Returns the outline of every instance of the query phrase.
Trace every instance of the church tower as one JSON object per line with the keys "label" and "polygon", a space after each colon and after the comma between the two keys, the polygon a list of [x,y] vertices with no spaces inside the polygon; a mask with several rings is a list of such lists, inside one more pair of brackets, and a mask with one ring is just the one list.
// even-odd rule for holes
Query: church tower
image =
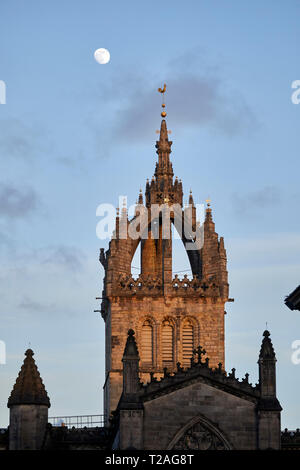
{"label": "church tower", "polygon": [[[188,206],[183,208],[183,193],[182,182],[174,177],[172,164],[170,158],[172,142],[169,138],[166,120],[166,113],[163,108],[159,139],[156,144],[158,159],[151,182],[147,181],[145,189],[145,201],[140,191],[134,217],[129,221],[125,206],[117,213],[115,229],[107,251],[100,249],[100,260],[105,270],[101,309],[101,313],[105,322],[106,350],[106,377],[104,387],[104,411],[107,421],[112,411],[117,407],[122,390],[123,378],[123,367],[122,360],[128,329],[135,330],[138,350],[140,355],[140,381],[148,381],[153,374],[157,377],[163,376],[165,368],[170,372],[176,371],[178,362],[183,367],[189,367],[193,358],[193,351],[201,344],[210,360],[210,367],[224,367],[224,308],[227,301],[229,288],[226,266],[226,252],[223,238],[219,238],[215,230],[210,204],[207,205],[204,224],[200,225],[196,220],[196,209],[191,192]],[[172,238],[171,223],[175,226],[185,247],[189,259],[192,276],[172,277]],[[141,244],[141,274],[135,279],[131,274],[131,261],[140,242]],[[166,88],[158,90],[164,94]]]}

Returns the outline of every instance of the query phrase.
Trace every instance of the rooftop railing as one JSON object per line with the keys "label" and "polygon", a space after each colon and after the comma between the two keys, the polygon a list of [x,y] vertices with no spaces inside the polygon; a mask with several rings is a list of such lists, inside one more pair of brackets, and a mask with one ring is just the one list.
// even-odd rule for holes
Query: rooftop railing
{"label": "rooftop railing", "polygon": [[103,427],[105,419],[104,415],[81,415],[77,416],[66,416],[48,417],[48,421],[52,426],[57,427],[65,426],[69,428],[75,427],[76,428],[82,428],[86,427],[88,428]]}

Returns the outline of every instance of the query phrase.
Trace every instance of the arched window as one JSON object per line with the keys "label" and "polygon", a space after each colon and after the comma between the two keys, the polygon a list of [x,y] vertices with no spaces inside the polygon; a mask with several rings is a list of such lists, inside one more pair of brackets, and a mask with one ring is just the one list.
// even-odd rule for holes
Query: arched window
{"label": "arched window", "polygon": [[183,326],[182,335],[182,357],[183,365],[188,366],[190,366],[190,360],[192,356],[194,347],[194,329],[192,324],[191,321],[186,321]]}
{"label": "arched window", "polygon": [[142,328],[141,342],[142,362],[145,364],[151,364],[152,366],[153,360],[153,328],[151,322],[148,320],[146,320],[143,325]]}
{"label": "arched window", "polygon": [[174,330],[172,325],[169,320],[165,320],[163,323],[162,328],[162,359],[164,364],[173,363],[174,355]]}

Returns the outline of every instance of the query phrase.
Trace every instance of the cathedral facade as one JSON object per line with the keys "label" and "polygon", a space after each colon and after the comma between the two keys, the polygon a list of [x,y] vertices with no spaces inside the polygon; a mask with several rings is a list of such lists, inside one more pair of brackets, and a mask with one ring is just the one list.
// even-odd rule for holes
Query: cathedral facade
{"label": "cathedral facade", "polygon": [[[226,253],[223,238],[216,233],[210,203],[205,208],[205,219],[202,225],[196,220],[196,209],[191,192],[188,206],[184,207],[182,182],[174,177],[170,155],[172,147],[163,110],[159,138],[156,144],[157,161],[152,181],[147,180],[144,197],[140,191],[133,219],[129,219],[125,206],[117,213],[115,229],[107,251],[100,249],[100,259],[105,271],[101,308],[101,314],[105,323],[105,339],[104,427],[80,432],[75,429],[56,428],[48,424],[49,399],[33,358],[33,351],[29,350],[9,400],[10,418],[8,445],[10,449],[49,449],[214,450],[239,450],[280,449],[282,442],[280,419],[281,407],[276,395],[276,358],[269,331],[264,332],[258,359],[259,382],[252,386],[247,373],[240,381],[235,375],[235,369],[227,372],[225,366],[225,303],[230,302]],[[172,274],[172,224],[178,232],[187,253],[192,275],[181,278]],[[141,274],[135,278],[131,273],[132,260],[139,245],[141,254]]]}

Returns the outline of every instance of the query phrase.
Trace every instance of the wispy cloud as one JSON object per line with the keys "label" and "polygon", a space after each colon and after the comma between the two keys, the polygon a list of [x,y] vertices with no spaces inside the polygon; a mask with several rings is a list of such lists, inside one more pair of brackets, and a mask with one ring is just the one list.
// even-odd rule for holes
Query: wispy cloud
{"label": "wispy cloud", "polygon": [[19,188],[13,185],[5,183],[0,183],[0,217],[9,218],[9,219],[24,218],[30,215],[37,210],[38,206],[38,198],[36,192],[32,188],[28,187],[23,188]]}
{"label": "wispy cloud", "polygon": [[37,127],[33,128],[25,124],[21,120],[14,118],[0,119],[0,158],[6,160],[12,157],[17,158],[22,158],[26,159],[32,157],[37,144],[37,139],[40,133]]}
{"label": "wispy cloud", "polygon": [[259,122],[240,91],[231,87],[219,65],[210,66],[205,63],[202,51],[194,50],[188,52],[181,57],[174,58],[167,65],[161,76],[154,75],[150,70],[141,72],[133,73],[127,69],[116,70],[114,79],[101,90],[101,98],[105,104],[109,103],[113,109],[113,135],[124,141],[142,141],[153,138],[153,132],[157,127],[159,117],[158,113],[161,102],[161,98],[157,92],[157,88],[165,82],[167,83],[167,93],[166,97],[169,122],[175,127],[177,133],[186,129],[205,128],[231,136],[245,132],[250,132],[257,128]]}
{"label": "wispy cloud", "polygon": [[66,246],[62,246],[55,247],[53,248],[49,248],[49,253],[45,256],[43,256],[42,263],[47,264],[63,266],[73,271],[78,271],[82,269],[82,263],[85,257],[82,252],[78,248]]}
{"label": "wispy cloud", "polygon": [[53,310],[55,308],[55,304],[54,303],[50,304],[44,304],[35,300],[34,300],[26,295],[25,295],[19,304],[19,308],[27,311],[36,312],[41,312]]}
{"label": "wispy cloud", "polygon": [[[168,112],[172,123],[178,130],[191,129],[198,127],[206,127],[232,136],[244,131],[252,130],[255,125],[254,115],[242,98],[233,97],[229,92],[224,94],[221,81],[215,77],[207,77],[194,74],[182,75],[176,78],[170,77],[166,79],[168,86]],[[127,140],[149,138],[149,134],[157,125],[159,98],[155,99],[155,88],[149,86],[145,91],[137,91],[131,98],[127,106],[119,112],[119,117],[115,132],[121,138]]]}
{"label": "wispy cloud", "polygon": [[13,258],[4,260],[0,267],[0,293],[2,301],[2,322],[11,324],[18,319],[22,312],[23,319],[30,318],[50,312],[55,316],[66,315],[73,316],[87,307],[93,297],[92,293],[95,288],[93,284],[95,273],[95,262],[87,257],[86,253],[75,247],[69,246],[53,246],[29,251],[22,253],[14,254]]}
{"label": "wispy cloud", "polygon": [[242,194],[234,193],[232,196],[232,202],[234,210],[239,216],[243,215],[244,216],[256,213],[260,213],[262,209],[273,207],[281,203],[282,199],[282,193],[279,187],[275,186],[265,186],[265,187],[249,192]]}

